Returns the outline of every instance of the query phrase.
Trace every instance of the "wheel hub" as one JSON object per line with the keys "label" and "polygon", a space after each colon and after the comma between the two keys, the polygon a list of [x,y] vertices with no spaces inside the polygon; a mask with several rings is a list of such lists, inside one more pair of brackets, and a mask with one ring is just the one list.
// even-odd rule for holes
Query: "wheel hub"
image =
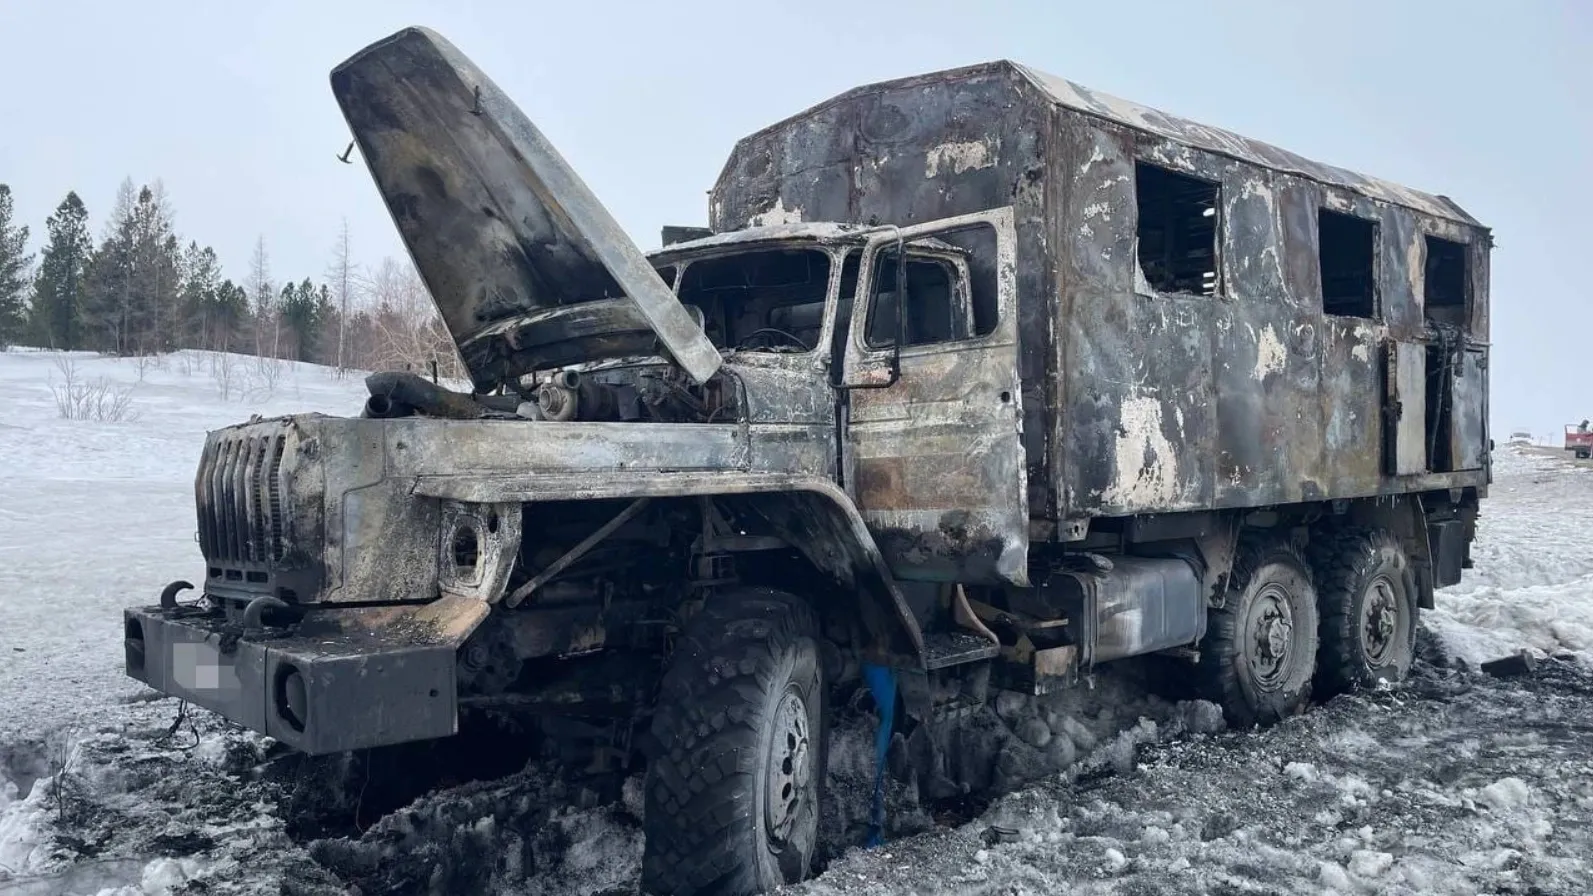
{"label": "wheel hub", "polygon": [[782,843],[788,839],[803,807],[812,773],[811,745],[808,730],[808,716],[804,699],[794,688],[784,694],[776,711],[769,759],[765,805],[767,826],[771,840]]}
{"label": "wheel hub", "polygon": [[1286,593],[1278,586],[1271,586],[1256,597],[1250,615],[1251,648],[1249,662],[1256,684],[1263,689],[1271,690],[1281,685],[1288,673],[1289,664],[1293,651],[1293,616]]}
{"label": "wheel hub", "polygon": [[1392,585],[1386,577],[1381,576],[1373,581],[1363,603],[1361,633],[1363,651],[1374,665],[1381,664],[1393,647],[1399,622],[1396,596]]}

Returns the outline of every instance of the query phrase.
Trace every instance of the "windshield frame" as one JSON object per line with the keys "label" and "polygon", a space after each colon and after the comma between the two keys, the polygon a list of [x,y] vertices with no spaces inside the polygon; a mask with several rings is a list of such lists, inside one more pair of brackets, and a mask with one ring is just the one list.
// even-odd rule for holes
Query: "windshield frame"
{"label": "windshield frame", "polygon": [[[868,235],[884,228],[874,228],[837,238],[796,237],[734,241],[704,247],[656,249],[646,255],[649,265],[658,273],[678,303],[685,268],[701,261],[773,251],[805,250],[825,254],[829,264],[821,326],[814,345],[805,351],[774,351],[715,347],[724,359],[745,366],[780,368],[830,368],[840,364],[842,337],[850,331],[849,322],[854,306],[843,320],[843,299],[855,299],[862,285],[854,282],[853,296],[841,296],[849,258],[855,262],[854,281],[861,273],[861,262]],[[572,358],[560,361],[510,361],[507,382],[553,370],[603,362],[633,364],[652,359],[669,363],[669,355],[651,338],[652,350],[639,345],[647,324],[621,295],[543,309],[535,314],[519,315],[487,325],[461,348],[491,343],[513,356],[543,345],[552,354],[565,340],[542,340],[535,337],[544,325],[568,326],[585,311],[597,312],[625,322],[624,332],[638,343],[633,351],[596,358]],[[931,238],[907,241],[909,255],[930,254],[951,262],[965,278],[967,258],[957,247]],[[603,327],[596,321],[584,328],[584,338],[604,339]]]}
{"label": "windshield frame", "polygon": [[739,363],[751,363],[761,366],[788,366],[793,363],[809,364],[817,357],[828,363],[836,337],[837,312],[845,258],[863,245],[857,240],[833,242],[798,239],[736,243],[699,250],[659,255],[649,259],[681,304],[686,306],[679,293],[688,267],[702,262],[772,252],[806,251],[824,255],[828,265],[820,327],[813,345],[804,351],[792,350],[774,351],[752,348],[718,347],[722,355]]}

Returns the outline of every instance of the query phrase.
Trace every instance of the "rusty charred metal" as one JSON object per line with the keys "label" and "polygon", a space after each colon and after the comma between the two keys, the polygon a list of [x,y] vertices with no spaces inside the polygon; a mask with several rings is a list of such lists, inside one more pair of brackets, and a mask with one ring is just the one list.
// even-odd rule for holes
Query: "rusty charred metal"
{"label": "rusty charred metal", "polygon": [[[1079,520],[1416,492],[1438,485],[1484,490],[1488,479],[1485,424],[1488,231],[1450,200],[1315,162],[1244,137],[1176,118],[1012,63],[999,62],[860,87],[741,140],[711,193],[712,228],[723,233],[771,222],[889,222],[906,228],[1011,205],[1016,233],[1011,274],[997,253],[976,253],[971,263],[988,277],[1012,276],[1014,305],[1004,312],[987,303],[999,339],[1011,319],[1017,368],[1011,406],[1020,413],[1025,515],[1038,531],[1083,533]],[[878,465],[855,482],[865,514],[897,511],[900,474]],[[979,462],[938,470],[914,457],[902,465],[942,482],[980,473]],[[935,552],[915,536],[890,547],[895,567]],[[956,526],[899,526],[932,541]],[[947,439],[985,446],[969,426]],[[967,353],[947,351],[931,363],[966,363]],[[1444,395],[1440,409],[1427,409],[1428,390]],[[853,319],[852,351],[867,321]],[[1386,457],[1362,449],[1388,440]],[[854,410],[877,397],[853,393]],[[963,366],[958,378],[983,379]]]}
{"label": "rusty charred metal", "polygon": [[308,753],[330,753],[450,735],[457,730],[454,651],[486,616],[486,604],[465,598],[446,598],[424,606],[327,610],[311,613],[287,635],[257,627],[248,630],[219,609],[131,610],[126,614],[130,656],[136,646],[140,664],[128,673],[151,686],[221,714]]}
{"label": "rusty charred metal", "polygon": [[[1201,691],[1241,727],[1281,719],[1303,708],[1322,655],[1333,686],[1355,687],[1407,674],[1415,640],[1388,639],[1375,657],[1322,618],[1356,618],[1378,580],[1407,586],[1373,595],[1388,631],[1413,633],[1436,588],[1460,581],[1488,485],[1489,231],[1452,202],[1111,97],[1006,61],[861,86],[740,140],[710,193],[710,228],[665,228],[662,249],[642,255],[533,124],[455,47],[425,29],[406,29],[357,53],[332,73],[333,94],[473,380],[469,395],[406,373],[374,373],[362,416],[302,414],[229,426],[208,435],[195,480],[204,599],[127,611],[127,673],[313,753],[448,735],[461,708],[581,716],[582,754],[624,767],[641,741],[674,789],[649,787],[648,850],[679,836],[681,822],[730,804],[738,818],[763,817],[748,795],[679,757],[801,743],[823,723],[810,696],[878,686],[900,695],[905,736],[970,714],[995,687],[1037,695],[1072,685],[1097,665],[1156,652],[1189,664]],[[706,845],[715,866],[768,869],[752,836]],[[694,889],[655,854],[643,889]],[[228,670],[223,690],[198,686],[193,662]],[[783,692],[777,713],[745,695]],[[724,726],[692,714],[710,703]]]}

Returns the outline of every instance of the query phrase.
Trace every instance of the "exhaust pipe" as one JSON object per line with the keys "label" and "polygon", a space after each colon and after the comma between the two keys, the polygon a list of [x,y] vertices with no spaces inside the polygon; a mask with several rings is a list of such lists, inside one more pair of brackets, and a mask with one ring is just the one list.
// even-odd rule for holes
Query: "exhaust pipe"
{"label": "exhaust pipe", "polygon": [[365,379],[370,396],[365,405],[363,415],[368,418],[387,419],[411,416],[417,412],[431,416],[455,419],[475,419],[481,417],[489,408],[469,396],[443,388],[418,375],[408,372],[387,371],[372,374]]}
{"label": "exhaust pipe", "polygon": [[364,405],[363,416],[372,419],[388,419],[413,415],[414,409],[412,406],[395,404],[392,399],[385,395],[371,395]]}

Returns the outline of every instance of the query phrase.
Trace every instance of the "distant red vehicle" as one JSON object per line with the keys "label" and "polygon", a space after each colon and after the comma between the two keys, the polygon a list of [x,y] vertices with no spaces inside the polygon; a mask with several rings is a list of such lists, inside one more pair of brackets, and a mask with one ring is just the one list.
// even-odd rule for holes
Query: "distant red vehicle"
{"label": "distant red vehicle", "polygon": [[1593,455],[1593,430],[1590,430],[1589,421],[1584,420],[1581,424],[1565,424],[1564,449],[1573,452],[1578,459],[1586,459]]}

